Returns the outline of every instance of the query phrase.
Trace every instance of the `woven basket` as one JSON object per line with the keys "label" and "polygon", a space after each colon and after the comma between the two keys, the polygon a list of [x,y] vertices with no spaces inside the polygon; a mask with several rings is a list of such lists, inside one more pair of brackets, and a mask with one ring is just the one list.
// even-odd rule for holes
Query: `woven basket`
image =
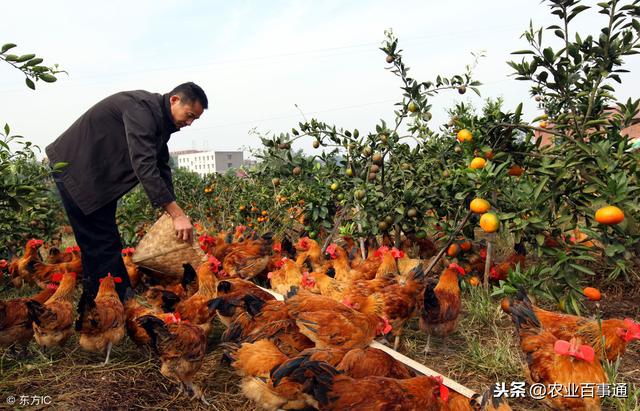
{"label": "woven basket", "polygon": [[167,276],[174,277],[181,277],[184,271],[183,264],[189,263],[196,269],[206,258],[204,253],[199,247],[197,242],[190,244],[180,240],[176,237],[172,219],[168,214],[164,213],[154,224],[145,235],[138,244],[132,257],[132,261],[140,266]]}

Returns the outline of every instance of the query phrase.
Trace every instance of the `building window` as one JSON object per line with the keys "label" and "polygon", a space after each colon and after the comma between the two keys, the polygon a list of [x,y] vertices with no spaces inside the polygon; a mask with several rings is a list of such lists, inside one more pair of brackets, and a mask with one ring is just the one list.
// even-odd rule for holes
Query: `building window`
{"label": "building window", "polygon": [[230,161],[232,159],[232,155],[230,154],[228,154],[227,157]]}
{"label": "building window", "polygon": [[233,164],[232,163],[228,163],[228,168],[234,167],[233,166]]}

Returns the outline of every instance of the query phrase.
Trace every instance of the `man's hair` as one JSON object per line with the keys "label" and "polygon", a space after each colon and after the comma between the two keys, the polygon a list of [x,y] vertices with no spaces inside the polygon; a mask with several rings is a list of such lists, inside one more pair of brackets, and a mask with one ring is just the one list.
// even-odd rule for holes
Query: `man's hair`
{"label": "man's hair", "polygon": [[179,95],[181,99],[185,102],[189,103],[193,103],[197,100],[202,105],[203,109],[208,109],[208,100],[204,90],[193,82],[188,82],[179,85],[173,89],[170,93],[170,95]]}

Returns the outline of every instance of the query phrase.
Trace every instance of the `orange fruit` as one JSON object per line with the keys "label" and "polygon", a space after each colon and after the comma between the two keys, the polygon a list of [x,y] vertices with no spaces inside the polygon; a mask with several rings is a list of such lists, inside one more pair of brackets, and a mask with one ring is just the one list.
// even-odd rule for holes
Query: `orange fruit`
{"label": "orange fruit", "polygon": [[262,216],[265,216],[269,213],[265,210],[263,210],[261,213]]}
{"label": "orange fruit", "polygon": [[460,250],[460,248],[457,243],[452,243],[449,247],[447,251],[447,255],[450,257],[455,257],[459,254]]}
{"label": "orange fruit", "polygon": [[606,206],[597,210],[595,214],[595,218],[598,223],[606,225],[614,225],[619,223],[623,221],[625,217],[623,211],[619,208],[615,206]]}
{"label": "orange fruit", "polygon": [[544,129],[547,128],[548,124],[546,121],[542,121],[539,123],[539,127]]}
{"label": "orange fruit", "polygon": [[476,198],[470,202],[470,210],[475,213],[479,214],[483,214],[487,212],[491,207],[490,203],[486,200],[481,198]]}
{"label": "orange fruit", "polygon": [[488,160],[492,160],[494,158],[494,154],[492,150],[485,152],[485,158]]}
{"label": "orange fruit", "polygon": [[466,129],[461,129],[457,134],[457,140],[460,142],[469,142],[473,140],[473,138],[472,134],[469,130],[465,128]]}
{"label": "orange fruit", "polygon": [[407,107],[409,112],[413,113],[417,111],[418,107],[417,106],[414,102],[410,102]]}
{"label": "orange fruit", "polygon": [[472,169],[480,169],[484,168],[486,164],[486,160],[483,158],[479,157],[475,157],[471,162],[469,166]]}
{"label": "orange fruit", "polygon": [[244,205],[240,205],[239,209],[240,211],[244,211],[246,208],[246,206]]}
{"label": "orange fruit", "polygon": [[508,297],[504,297],[501,302],[501,307],[504,312],[509,313],[510,311],[510,302]]}
{"label": "orange fruit", "polygon": [[471,250],[472,246],[471,242],[467,241],[465,241],[460,244],[460,247],[463,251],[467,251]]}
{"label": "orange fruit", "polygon": [[480,285],[480,279],[476,276],[474,276],[469,279],[469,281],[470,285],[476,287]]}
{"label": "orange fruit", "polygon": [[522,175],[524,171],[524,169],[518,165],[515,165],[515,164],[511,166],[508,171],[508,175],[518,177]]}
{"label": "orange fruit", "polygon": [[591,287],[585,287],[583,290],[583,294],[590,300],[594,301],[598,301],[602,298],[601,293],[598,289]]}
{"label": "orange fruit", "polygon": [[492,233],[497,231],[500,225],[500,222],[495,214],[491,213],[486,213],[481,216],[480,221],[480,225],[483,230],[488,233]]}

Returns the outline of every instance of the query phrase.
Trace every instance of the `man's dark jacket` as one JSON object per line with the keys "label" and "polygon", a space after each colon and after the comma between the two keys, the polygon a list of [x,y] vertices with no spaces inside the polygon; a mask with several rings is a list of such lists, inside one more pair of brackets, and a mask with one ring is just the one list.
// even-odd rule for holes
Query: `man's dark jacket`
{"label": "man's dark jacket", "polygon": [[167,143],[171,134],[178,130],[172,120],[168,94],[162,95],[141,90],[116,93],[99,102],[85,113],[45,150],[51,165],[60,162],[68,163],[59,177],[74,201],[85,214],[89,214],[124,195],[140,182],[154,207],[160,207],[176,200],[172,182]]}

